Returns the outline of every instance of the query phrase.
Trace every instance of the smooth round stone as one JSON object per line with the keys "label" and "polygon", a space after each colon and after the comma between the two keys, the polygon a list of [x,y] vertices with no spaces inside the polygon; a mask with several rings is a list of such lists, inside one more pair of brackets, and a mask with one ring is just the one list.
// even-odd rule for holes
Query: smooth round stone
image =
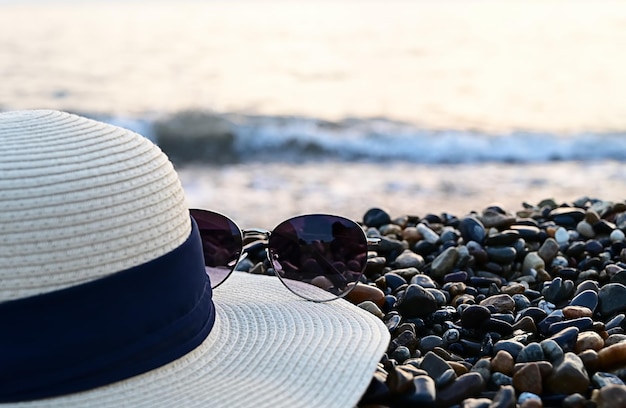
{"label": "smooth round stone", "polygon": [[609,316],[621,312],[626,311],[626,286],[619,283],[610,283],[603,286],[598,293],[599,301],[600,311],[603,316]]}
{"label": "smooth round stone", "polygon": [[465,271],[459,271],[455,272],[449,273],[444,276],[444,282],[463,282],[467,281],[468,277],[468,273]]}
{"label": "smooth round stone", "polygon": [[589,376],[581,359],[575,353],[567,352],[560,363],[554,366],[551,374],[546,380],[546,387],[552,392],[558,394],[562,394],[585,393],[590,383]]}
{"label": "smooth round stone", "polygon": [[579,333],[579,329],[576,327],[569,327],[551,336],[550,339],[555,341],[561,348],[565,352],[570,351],[574,349],[577,337]]}
{"label": "smooth round stone", "polygon": [[500,334],[504,336],[507,336],[513,333],[513,326],[509,323],[503,320],[492,318],[486,321],[482,324],[480,329],[486,332],[495,332]]}
{"label": "smooth round stone", "polygon": [[397,307],[398,311],[402,314],[402,316],[407,318],[416,317],[424,317],[438,309],[437,301],[433,295],[426,289],[416,284],[410,284],[405,290],[403,295],[398,302]]}
{"label": "smooth round stone", "polygon": [[427,256],[433,253],[437,250],[438,246],[436,244],[432,244],[424,240],[421,240],[415,244],[413,248],[414,252],[423,256]]}
{"label": "smooth round stone", "polygon": [[346,299],[355,304],[359,304],[366,301],[370,301],[374,303],[379,307],[383,306],[385,302],[385,296],[384,292],[380,289],[374,286],[363,284],[356,284],[352,290],[346,295]]}
{"label": "smooth round stone", "polygon": [[462,219],[459,224],[458,228],[465,242],[476,241],[474,242],[481,243],[484,241],[486,234],[484,225],[477,219],[470,216]]}
{"label": "smooth round stone", "polygon": [[593,317],[593,312],[589,308],[581,306],[570,306],[563,307],[562,311],[565,319],[574,319],[584,317]]}
{"label": "smooth round stone", "polygon": [[534,333],[538,330],[537,329],[536,325],[532,318],[528,316],[525,316],[517,321],[516,323],[512,325],[513,330],[521,330],[527,333]]}
{"label": "smooth round stone", "polygon": [[408,249],[406,249],[396,257],[392,264],[399,268],[406,268],[413,267],[419,269],[423,267],[425,263],[424,258],[420,255]]}
{"label": "smooth round stone", "polygon": [[561,404],[562,408],[586,408],[588,401],[584,396],[579,393],[575,393],[567,396],[563,400]]}
{"label": "smooth round stone", "polygon": [[593,290],[584,290],[576,295],[570,302],[570,306],[581,306],[587,308],[593,312],[594,312],[598,304],[598,293]]}
{"label": "smooth round stone", "polygon": [[517,224],[512,226],[511,225],[511,229],[517,232],[520,236],[522,238],[528,241],[539,241],[541,236],[542,231],[537,226],[529,225],[523,225]]}
{"label": "smooth round stone", "polygon": [[602,244],[599,241],[595,240],[590,240],[585,243],[585,249],[590,255],[595,256],[603,252],[604,248]]}
{"label": "smooth round stone", "polygon": [[586,221],[583,220],[577,224],[576,229],[581,235],[587,238],[591,238],[595,237],[596,233],[594,230],[593,226]]}
{"label": "smooth round stone", "polygon": [[451,406],[459,403],[465,399],[476,396],[484,390],[486,384],[481,375],[475,372],[470,372],[459,377],[452,383],[446,387],[438,391],[437,396],[437,405],[446,407]]}
{"label": "smooth round stone", "polygon": [[523,367],[516,371],[513,377],[513,387],[519,392],[529,392],[537,395],[541,395],[543,390],[542,379],[541,373],[538,364],[534,363],[526,363]]}
{"label": "smooth round stone", "polygon": [[605,372],[596,372],[592,377],[592,384],[599,388],[605,387],[605,386],[613,384],[621,385],[625,385],[624,383],[617,375]]}
{"label": "smooth round stone", "polygon": [[546,340],[541,341],[540,345],[546,359],[552,363],[557,363],[562,359],[564,354],[563,350],[559,344],[553,340],[549,339],[544,339]]}
{"label": "smooth round stone", "polygon": [[422,236],[424,240],[432,244],[436,244],[439,240],[439,235],[426,225],[422,223],[421,223],[416,226],[417,230]]}
{"label": "smooth round stone", "polygon": [[575,353],[578,354],[586,350],[591,349],[597,351],[601,350],[604,346],[604,341],[601,336],[597,333],[593,331],[585,331],[578,334],[575,349]]}
{"label": "smooth round stone", "polygon": [[556,322],[550,325],[548,329],[548,333],[552,334],[557,333],[567,328],[575,327],[582,331],[589,329],[593,326],[593,320],[588,317],[583,317],[581,318],[567,320]]}
{"label": "smooth round stone", "polygon": [[606,347],[598,351],[598,359],[599,369],[604,370],[609,370],[612,368],[619,367],[626,364],[626,342],[623,342]]}
{"label": "smooth round stone", "polygon": [[475,372],[480,374],[485,382],[488,382],[489,379],[491,374],[490,360],[487,358],[480,358],[474,365],[471,369],[471,372]]}
{"label": "smooth round stone", "polygon": [[457,376],[455,372],[452,368],[450,368],[437,377],[435,379],[435,384],[437,389],[443,388],[452,382],[457,378]]}
{"label": "smooth round stone", "polygon": [[446,331],[442,336],[444,342],[448,343],[452,343],[456,342],[460,340],[460,333],[458,329],[452,328]]}
{"label": "smooth round stone", "polygon": [[581,209],[574,207],[559,207],[549,212],[549,218],[559,225],[570,227],[574,227],[578,222],[582,221],[585,217],[585,211]]}
{"label": "smooth round stone", "polygon": [[503,246],[494,246],[492,247],[487,247],[486,250],[487,254],[491,260],[501,264],[508,264],[513,262],[517,258],[517,253],[515,249],[511,247]]}
{"label": "smooth round stone", "polygon": [[529,273],[531,269],[538,271],[545,269],[545,261],[539,256],[537,252],[529,252],[525,257],[523,262],[522,269],[524,273]]}
{"label": "smooth round stone", "polygon": [[445,344],[444,343],[443,339],[439,336],[435,335],[429,335],[422,338],[420,344],[420,348],[423,353],[427,353],[428,351],[432,351],[432,350],[437,347],[441,347]]}
{"label": "smooth round stone", "polygon": [[491,317],[491,313],[487,307],[479,305],[469,305],[461,314],[461,323],[463,327],[473,329],[481,327],[481,325]]}
{"label": "smooth round stone", "polygon": [[559,249],[559,245],[557,241],[553,238],[549,236],[544,242],[538,250],[537,253],[546,263],[550,263],[557,256]]}
{"label": "smooth round stone", "polygon": [[507,246],[511,245],[517,241],[520,237],[520,233],[515,230],[506,230],[499,233],[493,234],[488,236],[485,240],[485,245],[490,246]]}
{"label": "smooth round stone", "polygon": [[626,385],[607,385],[609,386],[594,390],[592,394],[591,401],[596,404],[596,408],[607,408],[626,407]]}
{"label": "smooth round stone", "polygon": [[390,357],[396,360],[400,364],[412,357],[411,356],[411,352],[408,347],[404,346],[399,346],[392,352]]}
{"label": "smooth round stone", "polygon": [[554,237],[558,244],[561,245],[568,243],[570,239],[570,236],[566,229],[562,227],[560,227],[555,231],[555,235]]}
{"label": "smooth round stone", "polygon": [[381,319],[385,318],[384,317],[384,313],[381,310],[374,302],[370,301],[366,301],[359,303],[357,306],[369,312],[375,316]]}
{"label": "smooth round stone", "polygon": [[530,301],[525,295],[521,294],[513,294],[512,297],[515,303],[515,309],[519,311],[522,311],[532,306]]}
{"label": "smooth round stone", "polygon": [[594,224],[593,223],[593,228],[596,233],[596,234],[603,235],[610,235],[615,229],[616,231],[616,225],[606,220],[601,220]]}
{"label": "smooth round stone", "polygon": [[567,280],[563,281],[561,277],[557,277],[550,282],[551,283],[542,289],[542,293],[545,299],[550,302],[556,304],[560,303],[563,300],[567,299],[574,290],[574,284],[571,280]]}
{"label": "smooth round stone", "polygon": [[626,342],[626,334],[613,334],[606,338],[605,341],[605,347],[608,347],[612,345],[624,342]]}
{"label": "smooth round stone", "polygon": [[391,218],[388,212],[382,209],[378,208],[372,208],[367,211],[364,215],[363,222],[366,226],[371,227],[377,228],[387,224],[391,223]]}
{"label": "smooth round stone", "polygon": [[503,350],[499,350],[496,354],[491,360],[491,372],[499,372],[509,376],[513,374],[514,360],[512,356],[507,352]]}
{"label": "smooth round stone", "polygon": [[618,229],[615,229],[615,230],[611,232],[609,237],[610,239],[613,243],[622,242],[626,240],[626,234],[622,231]]}
{"label": "smooth round stone", "polygon": [[506,294],[501,294],[488,297],[479,303],[481,304],[479,305],[488,307],[492,306],[497,313],[505,313],[514,311],[515,307],[515,303],[511,296]]}
{"label": "smooth round stone", "polygon": [[431,265],[431,275],[436,279],[441,279],[447,274],[453,271],[459,257],[456,247],[449,247],[436,257],[433,261]]}
{"label": "smooth round stone", "polygon": [[516,359],[516,363],[523,363],[540,361],[544,359],[544,354],[542,348],[539,343],[530,343],[523,348],[518,355]]}
{"label": "smooth round stone", "polygon": [[394,291],[399,287],[403,285],[406,285],[407,283],[406,279],[395,273],[391,272],[384,275],[384,278],[386,286],[393,291]]}
{"label": "smooth round stone", "polygon": [[597,352],[593,350],[589,349],[582,352],[578,354],[589,373],[590,372],[594,372],[598,370],[599,366],[599,360]]}
{"label": "smooth round stone", "polygon": [[423,274],[418,274],[414,276],[410,279],[410,284],[415,284],[420,286],[424,288],[436,288],[436,285],[432,279],[432,278],[427,275]]}
{"label": "smooth round stone", "polygon": [[400,324],[402,320],[402,318],[398,313],[394,312],[390,313],[384,317],[384,322],[389,331],[391,332],[395,331]]}

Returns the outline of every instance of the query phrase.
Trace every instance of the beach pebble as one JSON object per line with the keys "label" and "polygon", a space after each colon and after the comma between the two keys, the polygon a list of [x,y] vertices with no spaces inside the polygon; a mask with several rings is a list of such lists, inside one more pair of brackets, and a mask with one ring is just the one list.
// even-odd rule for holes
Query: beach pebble
{"label": "beach pebble", "polygon": [[421,223],[416,226],[418,232],[420,233],[424,240],[432,244],[436,244],[439,240],[439,235],[436,233],[430,228],[424,224],[422,223]]}
{"label": "beach pebble", "polygon": [[617,375],[605,372],[596,372],[592,377],[592,382],[595,387],[601,388],[612,384],[625,385],[623,381]]}
{"label": "beach pebble", "polygon": [[456,264],[459,257],[459,254],[456,247],[449,247],[436,257],[433,261],[431,265],[431,273],[434,279],[440,279],[444,277],[444,275],[448,274],[452,272]]}
{"label": "beach pebble", "polygon": [[358,304],[359,307],[369,312],[375,316],[381,319],[385,318],[384,317],[384,314],[380,309],[374,302],[370,301],[365,301]]}
{"label": "beach pebble", "polygon": [[388,212],[382,209],[378,208],[372,208],[365,213],[363,219],[363,224],[369,227],[379,228],[384,225],[391,223],[391,218]]}
{"label": "beach pebble", "polygon": [[486,233],[484,225],[477,219],[474,217],[469,216],[462,219],[459,224],[458,228],[463,238],[466,243],[473,241],[478,243],[482,243],[485,239]]}
{"label": "beach pebble", "polygon": [[591,349],[597,351],[601,350],[604,346],[604,341],[601,336],[597,333],[593,331],[585,331],[578,334],[574,352],[578,354],[586,350]]}
{"label": "beach pebble", "polygon": [[577,294],[570,302],[570,306],[581,306],[586,308],[594,312],[598,304],[599,299],[598,296],[598,291],[590,290],[584,290]]}
{"label": "beach pebble", "polygon": [[600,312],[605,316],[609,316],[626,310],[626,286],[619,283],[610,283],[603,286],[598,293],[599,300]]}
{"label": "beach pebble", "polygon": [[604,348],[598,351],[598,357],[599,369],[604,370],[610,370],[608,369],[619,367],[626,364],[626,342],[622,342],[620,343],[614,344]]}
{"label": "beach pebble", "polygon": [[489,307],[493,307],[497,313],[505,313],[513,311],[515,308],[515,303],[511,296],[506,294],[501,294],[488,297],[479,303],[482,306]]}
{"label": "beach pebble", "polygon": [[592,394],[591,401],[596,404],[596,408],[607,408],[626,407],[626,385],[609,385],[602,388],[593,390]]}
{"label": "beach pebble", "polygon": [[470,372],[457,378],[456,380],[446,387],[437,392],[437,405],[447,407],[458,404],[467,398],[474,397],[484,390],[486,384],[482,376],[475,372]]}
{"label": "beach pebble", "polygon": [[610,233],[610,239],[613,243],[622,242],[626,239],[626,235],[625,234],[622,230],[616,229]]}
{"label": "beach pebble", "polygon": [[538,364],[534,363],[525,363],[523,367],[516,371],[513,377],[513,387],[519,392],[528,392],[539,395],[543,392],[542,377]]}
{"label": "beach pebble", "polygon": [[562,227],[561,227],[556,230],[554,237],[554,238],[560,246],[561,245],[568,243],[570,239],[570,236],[566,229]]}
{"label": "beach pebble", "polygon": [[550,237],[546,239],[538,250],[537,253],[544,261],[547,264],[553,261],[557,255],[559,250],[559,244],[554,238]]}
{"label": "beach pebble", "polygon": [[522,269],[524,273],[528,273],[531,269],[537,271],[544,270],[545,266],[545,261],[541,258],[537,252],[530,252],[525,256]]}
{"label": "beach pebble", "polygon": [[551,374],[546,380],[546,385],[549,390],[554,393],[572,394],[577,392],[582,393],[586,392],[587,388],[590,384],[590,380],[588,374],[582,361],[577,355],[571,352],[567,352],[560,363],[554,366]]}
{"label": "beach pebble", "polygon": [[491,360],[491,372],[499,372],[509,376],[513,374],[513,369],[515,362],[512,356],[507,352],[503,350],[499,350]]}
{"label": "beach pebble", "polygon": [[581,235],[587,238],[593,238],[596,234],[592,225],[586,221],[582,221],[577,224],[576,229]]}
{"label": "beach pebble", "polygon": [[516,395],[514,387],[510,385],[506,385],[500,387],[493,398],[492,402],[489,406],[489,408],[515,408],[516,404]]}
{"label": "beach pebble", "polygon": [[363,284],[356,284],[352,290],[346,295],[346,299],[355,304],[359,304],[366,301],[370,301],[377,305],[378,307],[382,307],[385,303],[385,295],[383,291],[375,286]]}
{"label": "beach pebble", "polygon": [[398,268],[408,268],[413,267],[418,269],[418,270],[424,266],[424,258],[420,255],[408,249],[406,249],[397,256],[393,263],[394,266]]}
{"label": "beach pebble", "polygon": [[543,407],[541,399],[539,395],[529,392],[522,392],[519,396],[517,401],[520,406],[526,408],[539,408]]}
{"label": "beach pebble", "polygon": [[592,317],[593,313],[591,309],[583,306],[570,306],[563,307],[562,311],[565,319],[574,319],[584,317]]}

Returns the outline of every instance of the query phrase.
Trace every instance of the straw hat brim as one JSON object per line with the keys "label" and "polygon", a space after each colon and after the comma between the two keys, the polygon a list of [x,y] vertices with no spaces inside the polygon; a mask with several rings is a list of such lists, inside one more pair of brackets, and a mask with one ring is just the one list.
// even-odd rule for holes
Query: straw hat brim
{"label": "straw hat brim", "polygon": [[39,407],[61,406],[66,407],[233,407],[354,407],[368,386],[380,358],[388,345],[389,333],[382,322],[367,312],[341,299],[326,303],[315,303],[299,298],[284,287],[277,277],[262,276],[236,272],[222,285],[214,290],[213,297],[217,313],[215,326],[207,338],[200,346],[181,358],[163,366],[135,377],[91,390],[70,395],[9,405],[14,406]]}

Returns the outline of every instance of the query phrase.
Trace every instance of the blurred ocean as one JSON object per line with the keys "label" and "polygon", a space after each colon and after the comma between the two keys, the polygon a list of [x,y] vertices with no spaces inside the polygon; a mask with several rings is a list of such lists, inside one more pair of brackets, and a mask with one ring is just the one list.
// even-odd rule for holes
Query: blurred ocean
{"label": "blurred ocean", "polygon": [[179,168],[190,206],[214,209],[229,215],[243,226],[269,227],[288,216],[306,212],[331,212],[358,219],[371,206],[386,207],[393,215],[450,212],[460,214],[498,202],[511,211],[548,197],[564,203],[585,196],[624,201],[626,189],[626,2],[620,0],[595,2],[579,0],[441,0],[353,0],[313,2],[301,0],[111,1],[0,0],[0,110],[47,108],[67,110],[131,128],[159,143]]}

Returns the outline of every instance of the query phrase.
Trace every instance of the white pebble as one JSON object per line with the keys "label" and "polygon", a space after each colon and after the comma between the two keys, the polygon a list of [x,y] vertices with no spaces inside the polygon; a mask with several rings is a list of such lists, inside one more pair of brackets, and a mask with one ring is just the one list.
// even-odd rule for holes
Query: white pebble
{"label": "white pebble", "polygon": [[610,240],[613,242],[621,242],[625,240],[626,236],[622,230],[619,229],[613,230],[610,235]]}
{"label": "white pebble", "polygon": [[556,230],[555,235],[555,240],[560,244],[564,244],[569,242],[570,237],[568,232],[564,227],[560,227]]}

